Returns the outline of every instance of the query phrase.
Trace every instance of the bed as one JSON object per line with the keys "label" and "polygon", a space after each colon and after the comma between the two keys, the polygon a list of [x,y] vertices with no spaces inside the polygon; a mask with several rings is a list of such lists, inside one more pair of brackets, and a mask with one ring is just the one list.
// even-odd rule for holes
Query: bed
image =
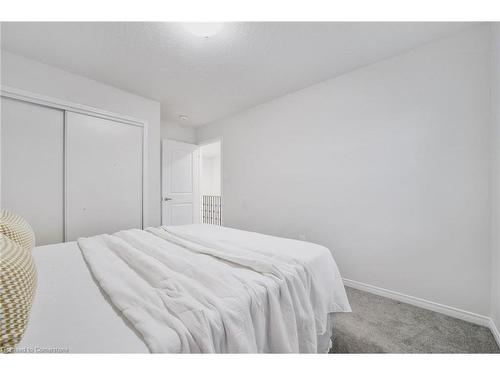
{"label": "bed", "polygon": [[17,348],[17,352],[132,353],[165,352],[172,353],[197,352],[327,352],[330,344],[334,313],[351,311],[340,275],[329,250],[319,245],[228,228],[202,224],[131,230],[59,244],[37,247],[32,251],[38,270],[38,287],[26,332]]}

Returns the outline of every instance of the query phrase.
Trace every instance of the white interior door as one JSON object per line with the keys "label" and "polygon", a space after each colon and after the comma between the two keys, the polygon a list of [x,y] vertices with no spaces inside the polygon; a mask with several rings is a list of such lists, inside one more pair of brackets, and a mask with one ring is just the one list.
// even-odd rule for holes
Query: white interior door
{"label": "white interior door", "polygon": [[168,140],[162,140],[162,225],[177,225],[190,224],[199,222],[199,204],[198,181],[198,152],[197,145]]}
{"label": "white interior door", "polygon": [[112,233],[120,230],[132,228],[142,228],[143,208],[143,131],[142,127],[71,112],[66,112],[66,240],[70,241],[82,237],[105,233]]}
{"label": "white interior door", "polygon": [[1,206],[25,218],[32,227],[35,234],[36,246],[63,242],[63,167],[64,111],[13,99],[1,97],[1,160],[2,164],[1,173]]}

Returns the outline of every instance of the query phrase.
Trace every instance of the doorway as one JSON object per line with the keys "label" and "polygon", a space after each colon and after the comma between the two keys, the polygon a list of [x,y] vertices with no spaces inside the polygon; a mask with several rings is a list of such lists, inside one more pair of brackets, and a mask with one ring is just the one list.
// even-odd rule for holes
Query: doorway
{"label": "doorway", "polygon": [[222,144],[220,138],[200,145],[199,149],[200,165],[200,177],[199,181],[200,191],[200,222],[215,225],[222,225]]}

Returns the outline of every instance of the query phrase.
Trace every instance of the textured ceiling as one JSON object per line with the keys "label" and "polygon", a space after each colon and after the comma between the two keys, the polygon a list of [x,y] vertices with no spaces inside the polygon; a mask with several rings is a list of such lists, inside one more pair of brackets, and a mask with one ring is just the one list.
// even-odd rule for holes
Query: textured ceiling
{"label": "textured ceiling", "polygon": [[180,114],[190,116],[185,125],[197,126],[216,120],[238,111],[382,59],[390,57],[427,42],[453,33],[470,25],[466,23],[241,23],[227,23],[219,35],[205,40],[190,34],[178,23],[52,23],[2,23],[2,48],[7,50],[161,102],[163,120],[177,121]]}

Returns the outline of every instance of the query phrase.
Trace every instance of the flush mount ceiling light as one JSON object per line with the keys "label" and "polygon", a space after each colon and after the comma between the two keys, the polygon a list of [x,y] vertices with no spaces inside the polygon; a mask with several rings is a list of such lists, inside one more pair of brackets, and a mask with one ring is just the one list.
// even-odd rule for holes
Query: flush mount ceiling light
{"label": "flush mount ceiling light", "polygon": [[189,120],[189,117],[186,115],[179,115],[179,119],[182,121],[184,121],[184,122]]}
{"label": "flush mount ceiling light", "polygon": [[209,22],[205,23],[201,22],[195,22],[191,23],[182,23],[183,27],[193,34],[200,37],[207,38],[211,37],[219,33],[222,29],[224,25],[223,23]]}

